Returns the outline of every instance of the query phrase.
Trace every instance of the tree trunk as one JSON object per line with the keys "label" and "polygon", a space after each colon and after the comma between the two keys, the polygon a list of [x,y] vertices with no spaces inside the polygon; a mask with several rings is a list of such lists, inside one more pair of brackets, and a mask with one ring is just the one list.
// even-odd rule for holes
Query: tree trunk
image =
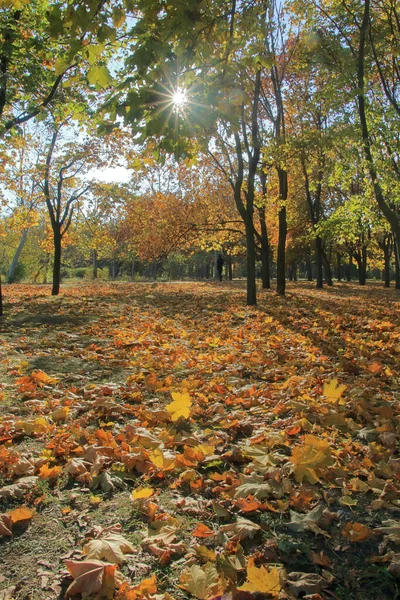
{"label": "tree trunk", "polygon": [[306,264],[307,280],[311,282],[312,281],[313,281],[312,267],[311,258],[309,253],[307,253],[306,260]]}
{"label": "tree trunk", "polygon": [[60,228],[56,227],[53,231],[54,247],[54,257],[53,270],[52,293],[53,296],[58,295],[60,290],[61,268],[61,250],[62,238]]}
{"label": "tree trunk", "polygon": [[390,272],[390,242],[386,241],[388,242],[384,242],[383,246],[384,258],[384,286],[387,288],[391,287],[390,286],[390,279],[391,281]]}
{"label": "tree trunk", "polygon": [[93,279],[97,279],[98,275],[98,254],[96,249],[94,249],[92,255],[92,266],[93,268],[92,273],[92,277]]}
{"label": "tree trunk", "polygon": [[399,246],[396,240],[394,240],[394,246],[395,266],[395,287],[396,289],[400,289],[400,265],[399,250]]}
{"label": "tree trunk", "polygon": [[322,241],[321,237],[317,235],[315,241],[315,249],[316,271],[316,289],[323,289],[323,271],[322,254],[323,250],[322,245]]}
{"label": "tree trunk", "polygon": [[337,278],[339,282],[342,281],[342,257],[341,253],[337,252]]}
{"label": "tree trunk", "polygon": [[233,264],[232,257],[228,257],[227,260],[227,270],[228,280],[231,281],[233,280]]}
{"label": "tree trunk", "polygon": [[322,246],[321,252],[323,265],[325,270],[325,279],[328,286],[333,286],[332,270],[331,267],[328,257],[323,247]]}
{"label": "tree trunk", "polygon": [[8,283],[13,283],[15,278],[15,274],[21,253],[26,242],[28,234],[28,229],[23,230],[19,243],[14,255],[9,269],[8,276]]}
{"label": "tree trunk", "polygon": [[286,243],[287,229],[286,208],[285,203],[287,199],[288,188],[287,177],[287,171],[278,168],[279,184],[279,194],[282,204],[279,210],[278,217],[279,228],[277,256],[277,293],[284,296],[285,292],[286,283],[285,276],[285,255]]}
{"label": "tree trunk", "polygon": [[261,244],[261,269],[262,289],[270,289],[271,286],[270,281],[270,250],[268,237],[265,216],[265,208],[261,208],[259,211],[259,217],[261,236],[260,240]]}
{"label": "tree trunk", "polygon": [[3,300],[2,287],[1,272],[0,274],[0,317],[3,316],[4,312],[3,311]]}
{"label": "tree trunk", "polygon": [[248,217],[245,222],[246,240],[246,247],[247,283],[247,296],[246,303],[250,306],[254,306],[257,304],[256,291],[256,273],[255,262],[256,258],[254,238],[254,228],[252,220],[251,221]]}
{"label": "tree trunk", "polygon": [[131,263],[131,280],[133,281],[135,273],[135,260],[132,260]]}
{"label": "tree trunk", "polygon": [[347,268],[347,273],[346,278],[348,282],[350,282],[352,278],[352,270],[353,260],[353,256],[352,252],[349,252],[349,258]]}

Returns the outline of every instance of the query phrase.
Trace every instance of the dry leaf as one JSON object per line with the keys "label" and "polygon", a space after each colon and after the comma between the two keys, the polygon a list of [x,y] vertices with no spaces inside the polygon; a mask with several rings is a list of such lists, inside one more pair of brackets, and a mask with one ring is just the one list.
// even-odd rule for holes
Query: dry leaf
{"label": "dry leaf", "polygon": [[295,596],[297,598],[306,594],[316,594],[328,587],[329,584],[327,580],[315,573],[311,573],[291,572],[286,579],[286,584],[289,586],[290,590]]}
{"label": "dry leaf", "polygon": [[260,593],[267,594],[272,597],[278,597],[281,589],[279,570],[275,567],[268,569],[263,566],[259,567],[259,568],[255,566],[255,562],[253,558],[250,558],[247,565],[247,578],[245,583],[237,589],[253,593]]}
{"label": "dry leaf", "polygon": [[261,528],[259,525],[249,520],[242,517],[238,517],[237,521],[231,524],[225,525],[220,528],[221,532],[227,533],[231,540],[240,541],[244,539],[248,538],[252,539]]}
{"label": "dry leaf", "polygon": [[189,570],[185,571],[181,574],[180,587],[196,597],[200,600],[207,600],[219,594],[223,591],[223,586],[219,575],[214,565],[209,563],[202,567],[194,564]]}
{"label": "dry leaf", "polygon": [[12,536],[12,522],[10,517],[6,514],[0,514],[0,536]]}
{"label": "dry leaf", "polygon": [[136,500],[145,499],[149,498],[154,495],[154,489],[149,487],[139,487],[132,491],[132,496],[131,494],[132,499]]}
{"label": "dry leaf", "polygon": [[354,523],[348,522],[342,531],[343,535],[352,542],[358,542],[363,541],[367,539],[373,535],[372,531],[366,526],[362,524],[357,522],[352,522]]}
{"label": "dry leaf", "polygon": [[323,386],[323,394],[329,402],[336,403],[339,401],[343,393],[346,389],[346,385],[339,385],[337,378],[335,378],[327,382],[325,382]]}
{"label": "dry leaf", "polygon": [[71,560],[67,560],[65,563],[68,570],[74,580],[65,592],[65,597],[70,597],[80,593],[84,599],[95,594],[99,594],[103,598],[111,600],[113,598],[115,589],[115,571],[118,566],[96,560],[86,560],[82,562]]}
{"label": "dry leaf", "polygon": [[104,559],[110,562],[121,564],[126,560],[123,554],[135,552],[135,549],[131,543],[122,536],[118,534],[108,534],[100,539],[94,539],[85,544],[82,551],[85,556],[86,554],[86,559],[98,559],[96,560]]}
{"label": "dry leaf", "polygon": [[174,422],[181,418],[187,419],[190,414],[190,409],[192,402],[189,393],[170,392],[173,399],[173,402],[167,405],[166,409],[171,415],[171,420]]}

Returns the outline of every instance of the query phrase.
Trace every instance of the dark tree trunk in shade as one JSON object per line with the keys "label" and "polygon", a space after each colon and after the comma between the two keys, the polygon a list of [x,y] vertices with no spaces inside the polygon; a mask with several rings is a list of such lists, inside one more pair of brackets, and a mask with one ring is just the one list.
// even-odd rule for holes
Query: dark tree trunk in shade
{"label": "dark tree trunk in shade", "polygon": [[384,286],[388,288],[390,287],[391,276],[390,275],[390,248],[389,244],[384,244],[383,248],[384,254]]}
{"label": "dark tree trunk in shade", "polygon": [[323,263],[322,252],[323,254],[322,240],[320,236],[317,236],[315,240],[315,252],[316,274],[316,289],[323,289]]}
{"label": "dark tree trunk in shade", "polygon": [[325,279],[328,286],[333,286],[333,282],[332,271],[331,267],[330,262],[324,248],[322,248],[322,259],[323,265],[325,272]]}
{"label": "dark tree trunk in shade", "polygon": [[252,220],[246,220],[245,224],[246,238],[246,246],[247,254],[246,258],[247,274],[247,292],[246,301],[247,305],[252,306],[257,305],[256,290],[256,268],[255,266],[256,256],[254,238],[254,228]]}
{"label": "dark tree trunk in shade", "polygon": [[3,302],[2,287],[1,272],[0,274],[0,317],[3,316],[4,313],[3,308]]}
{"label": "dark tree trunk in shade", "polygon": [[353,260],[353,256],[352,252],[349,252],[349,257],[347,267],[347,269],[346,279],[349,283],[352,279],[352,272]]}
{"label": "dark tree trunk in shade", "polygon": [[97,251],[98,250],[94,249],[92,255],[92,277],[93,279],[97,279],[98,275],[98,265],[97,258],[98,256]]}
{"label": "dark tree trunk in shade", "polygon": [[279,226],[278,231],[277,266],[277,292],[280,296],[285,294],[286,280],[286,267],[285,262],[287,227],[286,207],[284,203],[287,201],[288,189],[287,172],[282,169],[278,169],[279,185],[279,197],[283,204],[280,207],[278,215],[278,222]]}
{"label": "dark tree trunk in shade", "polygon": [[396,289],[400,289],[400,269],[399,246],[396,240],[394,240],[394,246],[395,266],[395,287]]}
{"label": "dark tree trunk in shade", "polygon": [[342,257],[341,253],[338,252],[337,255],[337,278],[339,282],[342,281]]}
{"label": "dark tree trunk in shade", "polygon": [[309,282],[313,281],[312,265],[311,260],[310,254],[308,253],[306,257],[306,265],[307,279]]}
{"label": "dark tree trunk in shade", "polygon": [[57,226],[53,231],[54,249],[53,275],[52,292],[52,296],[58,295],[60,290],[61,272],[61,262],[62,242],[62,238],[60,230]]}

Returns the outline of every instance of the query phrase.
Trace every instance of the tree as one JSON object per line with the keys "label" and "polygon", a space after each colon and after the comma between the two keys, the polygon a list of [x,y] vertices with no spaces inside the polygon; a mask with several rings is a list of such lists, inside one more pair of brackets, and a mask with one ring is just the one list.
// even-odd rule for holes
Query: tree
{"label": "tree", "polygon": [[[48,148],[43,173],[43,180],[42,187],[53,233],[54,250],[53,273],[52,295],[58,295],[60,287],[62,241],[70,226],[80,198],[84,197],[88,192],[90,185],[83,180],[83,176],[94,164],[98,166],[100,162],[100,146],[90,138],[82,142],[68,141],[62,139],[61,135],[68,125],[68,120],[59,122],[55,120],[49,124],[49,133]],[[70,132],[72,135],[77,132]]]}

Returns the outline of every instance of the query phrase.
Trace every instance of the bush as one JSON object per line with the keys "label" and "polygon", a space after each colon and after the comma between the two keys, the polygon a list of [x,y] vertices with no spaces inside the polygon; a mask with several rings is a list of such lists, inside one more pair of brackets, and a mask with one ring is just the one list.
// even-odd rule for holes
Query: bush
{"label": "bush", "polygon": [[85,278],[86,274],[86,269],[84,268],[80,268],[75,270],[75,274],[74,274],[76,278]]}

